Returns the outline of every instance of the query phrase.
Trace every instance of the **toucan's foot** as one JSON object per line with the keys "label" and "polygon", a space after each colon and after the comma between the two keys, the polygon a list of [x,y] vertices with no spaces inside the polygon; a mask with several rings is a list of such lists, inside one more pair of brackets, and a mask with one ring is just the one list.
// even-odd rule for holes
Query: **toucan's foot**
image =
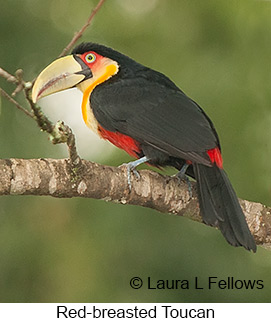
{"label": "toucan's foot", "polygon": [[132,172],[133,174],[136,178],[138,180],[140,179],[140,175],[138,171],[137,172],[136,167],[143,163],[147,162],[149,159],[145,156],[141,158],[135,161],[134,161],[127,163],[122,164],[122,165],[119,167],[124,166],[127,168],[127,180],[130,193],[132,189],[131,174]]}
{"label": "toucan's foot", "polygon": [[127,180],[130,193],[132,189],[132,177],[131,173],[133,173],[133,174],[136,178],[138,180],[140,179],[140,175],[138,171],[136,170],[134,164],[133,166],[133,162],[129,162],[131,163],[125,163],[120,166],[125,166],[127,170]]}
{"label": "toucan's foot", "polygon": [[185,181],[187,183],[190,200],[192,197],[192,188],[191,183],[188,176],[185,174],[187,169],[189,166],[189,164],[184,164],[184,165],[179,172],[175,175],[174,176],[178,178],[181,182],[182,180]]}

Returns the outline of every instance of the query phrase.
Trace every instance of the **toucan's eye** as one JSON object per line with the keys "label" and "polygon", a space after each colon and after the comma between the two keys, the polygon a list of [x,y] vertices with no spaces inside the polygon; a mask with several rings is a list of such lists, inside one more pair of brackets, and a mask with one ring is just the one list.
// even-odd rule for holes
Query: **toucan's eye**
{"label": "toucan's eye", "polygon": [[86,62],[88,63],[92,63],[96,60],[96,56],[92,53],[90,53],[86,55],[85,58]]}

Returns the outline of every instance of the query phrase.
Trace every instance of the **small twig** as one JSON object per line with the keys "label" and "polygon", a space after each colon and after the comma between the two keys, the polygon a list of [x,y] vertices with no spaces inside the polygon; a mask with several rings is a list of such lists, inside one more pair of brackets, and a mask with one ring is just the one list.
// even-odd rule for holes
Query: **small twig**
{"label": "small twig", "polygon": [[39,106],[32,102],[31,92],[29,88],[25,88],[25,95],[28,102],[33,112],[36,121],[40,129],[48,133],[50,141],[54,144],[58,144],[63,143],[67,144],[70,160],[72,168],[73,175],[77,175],[76,170],[80,169],[82,164],[81,158],[79,156],[77,152],[75,141],[75,137],[72,131],[69,126],[65,125],[63,121],[59,121],[54,125],[43,113]]}
{"label": "small twig", "polygon": [[41,109],[37,104],[33,103],[31,95],[31,91],[30,88],[25,88],[25,96],[33,112],[36,121],[41,130],[42,130],[48,133],[48,134],[52,134],[54,126],[52,122],[45,116],[41,110]]}
{"label": "small twig", "polygon": [[28,116],[32,118],[34,117],[33,114],[26,109],[22,106],[15,100],[6,92],[1,88],[0,87],[0,92],[2,96],[3,96],[7,99],[13,104],[20,110],[26,114]]}
{"label": "small twig", "polygon": [[79,31],[75,33],[72,39],[69,43],[64,49],[59,56],[60,57],[65,56],[79,39],[80,39],[87,28],[88,28],[92,21],[94,17],[102,6],[104,4],[105,0],[100,0],[96,7],[93,9],[87,21]]}
{"label": "small twig", "polygon": [[30,92],[32,85],[30,82],[24,82],[23,77],[23,71],[20,69],[16,71],[16,76],[12,75],[0,67],[0,76],[4,77],[8,81],[17,84],[17,88],[13,91],[12,96],[13,96],[20,91],[24,89],[25,91],[25,96],[33,112],[33,114],[23,107],[6,92],[0,87],[0,93],[5,97],[12,103],[20,110],[30,117],[35,119],[41,129],[51,134],[53,130],[53,125],[51,121],[42,113],[40,108],[35,104],[33,103]]}
{"label": "small twig", "polygon": [[75,141],[75,137],[70,127],[66,125],[65,125],[63,121],[58,121],[53,128],[53,130],[51,134],[51,138],[50,138],[53,144],[66,143],[68,148],[70,162],[71,162],[73,172],[76,172],[73,170],[81,168],[82,163],[81,159],[79,156],[77,152]]}
{"label": "small twig", "polygon": [[9,73],[2,68],[0,68],[0,76],[1,76],[7,80],[9,82],[11,82],[17,85],[17,86],[11,95],[11,96],[15,97],[14,96],[25,88],[32,88],[32,83],[30,82],[25,82],[23,79],[23,71],[22,69],[18,69],[15,73],[15,76]]}
{"label": "small twig", "polygon": [[16,77],[15,77],[6,71],[4,69],[0,68],[0,76],[4,78],[9,82],[16,83],[17,81]]}
{"label": "small twig", "polygon": [[82,164],[82,161],[79,155],[78,154],[75,141],[75,137],[70,127],[66,126],[67,140],[67,145],[68,147],[70,160],[72,164],[74,170],[76,167],[77,169],[81,168]]}
{"label": "small twig", "polygon": [[17,80],[16,82],[17,86],[11,95],[14,96],[25,88],[25,83],[23,79],[23,71],[22,69],[18,69],[15,73],[16,80]]}

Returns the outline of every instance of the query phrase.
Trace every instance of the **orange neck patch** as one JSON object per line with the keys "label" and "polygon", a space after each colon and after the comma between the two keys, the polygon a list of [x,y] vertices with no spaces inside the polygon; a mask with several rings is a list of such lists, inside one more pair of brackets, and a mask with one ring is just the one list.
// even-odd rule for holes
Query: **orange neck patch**
{"label": "orange neck patch", "polygon": [[97,133],[98,133],[98,124],[96,119],[93,114],[90,104],[89,100],[91,93],[96,86],[104,82],[110,78],[118,72],[118,67],[117,63],[111,60],[107,59],[104,65],[102,61],[97,68],[93,69],[93,77],[81,83],[77,86],[83,93],[82,106],[81,104],[83,119],[87,126]]}

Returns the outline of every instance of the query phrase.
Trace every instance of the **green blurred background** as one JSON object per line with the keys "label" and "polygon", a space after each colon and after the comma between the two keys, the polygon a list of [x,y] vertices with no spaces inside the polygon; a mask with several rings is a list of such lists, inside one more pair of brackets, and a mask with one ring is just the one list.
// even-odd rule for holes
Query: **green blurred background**
{"label": "green blurred background", "polygon": [[[0,198],[0,301],[5,302],[265,302],[271,300],[271,252],[258,247],[257,255],[250,253],[240,248],[233,248],[226,243],[219,231],[181,217],[160,213],[140,207],[118,205],[89,199],[55,199],[47,197],[7,196]],[[165,73],[191,97],[203,107],[215,124],[221,140],[225,166],[239,197],[271,205],[271,135],[271,64],[271,1],[163,0],[107,0],[91,27],[83,36],[83,41],[93,41],[105,44],[125,53],[141,63]],[[12,73],[19,68],[23,68],[26,80],[31,80],[60,53],[75,31],[79,30],[97,1],[83,0],[8,0],[1,2],[0,17],[0,66]],[[42,157],[59,158],[68,157],[65,147],[51,145],[45,134],[41,133],[35,124],[2,97],[0,104],[0,158],[35,158]],[[200,290],[148,290],[146,284],[148,275],[154,280],[163,279],[182,279],[193,280],[196,275],[204,283],[209,276],[218,276],[221,280],[232,276],[236,279],[260,279],[264,281],[264,290],[225,290],[216,288]],[[109,165],[118,165],[131,159],[118,149],[111,149],[110,143],[100,146],[89,131],[78,142],[81,155],[85,158]],[[128,283],[133,276],[140,276],[146,282],[140,290],[133,290]],[[84,128],[79,103],[72,110],[72,118],[76,116],[80,119],[79,130]],[[11,93],[13,86],[1,79],[1,86]],[[20,93],[16,99],[23,103],[23,97]],[[53,117],[56,108],[51,108],[50,113]]]}

